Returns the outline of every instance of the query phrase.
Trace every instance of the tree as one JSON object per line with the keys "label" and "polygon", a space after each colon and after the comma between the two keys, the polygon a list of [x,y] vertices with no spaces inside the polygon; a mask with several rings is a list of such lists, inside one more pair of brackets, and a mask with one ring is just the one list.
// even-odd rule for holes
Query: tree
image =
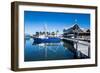
{"label": "tree", "polygon": [[55,34],[55,32],[52,32],[53,37]]}
{"label": "tree", "polygon": [[39,32],[41,36],[42,34],[41,30],[40,32]]}
{"label": "tree", "polygon": [[36,32],[36,35],[39,35],[39,32]]}

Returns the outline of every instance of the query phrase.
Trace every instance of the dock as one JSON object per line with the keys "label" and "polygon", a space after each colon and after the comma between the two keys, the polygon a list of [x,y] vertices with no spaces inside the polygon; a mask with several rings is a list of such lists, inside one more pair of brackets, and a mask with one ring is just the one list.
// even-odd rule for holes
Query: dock
{"label": "dock", "polygon": [[[79,58],[84,56],[84,57],[90,57],[90,42],[87,41],[84,41],[80,39],[75,39],[75,38],[65,38],[65,37],[60,38],[68,42],[70,42],[74,44],[74,48],[73,51],[71,52],[76,53],[79,59]],[[75,52],[75,51],[77,51]],[[71,49],[72,50],[72,49]],[[77,52],[77,53],[76,52]]]}

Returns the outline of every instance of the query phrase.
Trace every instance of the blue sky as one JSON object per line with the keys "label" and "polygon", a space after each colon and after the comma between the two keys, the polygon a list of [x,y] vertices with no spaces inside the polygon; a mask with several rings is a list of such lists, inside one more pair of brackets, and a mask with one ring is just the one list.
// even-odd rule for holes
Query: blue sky
{"label": "blue sky", "polygon": [[75,20],[77,20],[77,24],[82,28],[86,29],[90,28],[90,14],[86,14],[72,13],[65,13],[51,12],[43,12],[29,11],[24,11],[24,21],[25,33],[30,34],[35,34],[35,32],[45,31],[44,30],[45,23],[47,26],[48,31],[47,29],[48,32],[52,32],[58,30],[59,30],[59,33],[62,33],[64,28],[67,28],[75,24]]}

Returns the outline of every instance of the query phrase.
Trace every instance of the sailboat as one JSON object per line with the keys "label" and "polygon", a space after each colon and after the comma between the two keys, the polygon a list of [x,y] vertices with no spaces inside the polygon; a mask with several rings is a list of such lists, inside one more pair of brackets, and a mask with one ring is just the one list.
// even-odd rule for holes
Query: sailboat
{"label": "sailboat", "polygon": [[39,37],[35,37],[34,39],[34,43],[57,43],[61,41],[60,37],[56,37],[52,36],[53,37],[48,36],[47,31],[47,25],[45,23],[44,28],[45,34],[43,35],[39,35]]}

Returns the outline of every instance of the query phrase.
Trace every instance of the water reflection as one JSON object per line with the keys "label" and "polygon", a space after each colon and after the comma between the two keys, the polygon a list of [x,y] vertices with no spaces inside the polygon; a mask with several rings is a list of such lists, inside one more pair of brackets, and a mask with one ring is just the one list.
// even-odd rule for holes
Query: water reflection
{"label": "water reflection", "polygon": [[33,39],[27,39],[29,40],[25,40],[25,44],[24,55],[24,61],[36,61],[51,60],[56,60],[71,59],[76,59],[77,57],[77,50],[75,50],[74,45],[74,43],[72,42],[68,42],[64,40],[59,41],[61,42],[53,43],[36,43],[35,41],[35,44]]}

